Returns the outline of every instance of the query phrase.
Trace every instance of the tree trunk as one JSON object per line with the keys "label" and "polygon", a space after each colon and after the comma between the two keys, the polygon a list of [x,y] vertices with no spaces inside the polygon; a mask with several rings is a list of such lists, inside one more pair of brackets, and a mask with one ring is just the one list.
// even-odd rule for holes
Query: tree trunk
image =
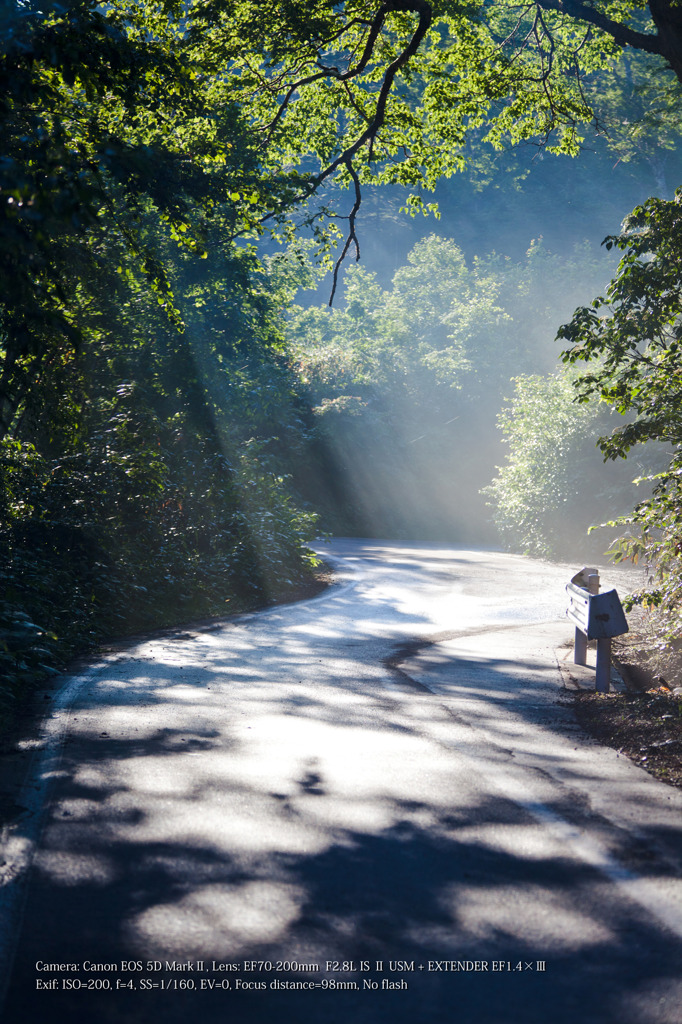
{"label": "tree trunk", "polygon": [[660,43],[660,52],[682,83],[682,5],[678,6],[677,0],[649,0],[648,6],[657,29]]}

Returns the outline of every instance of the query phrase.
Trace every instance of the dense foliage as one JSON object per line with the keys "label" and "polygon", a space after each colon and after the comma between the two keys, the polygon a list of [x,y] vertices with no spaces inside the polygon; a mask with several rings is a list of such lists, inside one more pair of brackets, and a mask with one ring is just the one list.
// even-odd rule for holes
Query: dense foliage
{"label": "dense foliage", "polygon": [[647,559],[652,569],[651,585],[637,597],[642,603],[662,607],[662,643],[679,636],[682,593],[682,488],[682,406],[682,192],[678,191],[672,200],[651,199],[632,213],[623,232],[606,240],[623,253],[617,274],[603,297],[576,311],[573,320],[561,329],[560,336],[571,345],[563,355],[568,363],[593,362],[592,368],[578,377],[578,396],[584,401],[597,396],[627,416],[627,420],[599,441],[605,459],[618,460],[651,440],[664,443],[667,456],[666,469],[652,477],[653,496],[638,504],[631,515],[621,518],[618,524],[632,527],[613,548],[615,558]]}
{"label": "dense foliage", "polygon": [[655,464],[657,452],[643,451],[635,465],[604,466],[597,449],[598,441],[617,419],[604,403],[575,404],[576,373],[557,372],[544,376],[535,374],[515,378],[513,398],[497,418],[508,451],[496,477],[485,491],[494,509],[494,519],[505,544],[514,550],[537,556],[579,561],[601,556],[610,544],[613,531],[593,533],[588,541],[588,531],[606,519],[628,511],[640,496],[632,478],[642,475]]}
{"label": "dense foliage", "polygon": [[[256,268],[248,252],[235,250],[230,260],[208,258],[197,282],[191,262],[177,268],[179,302],[186,328],[182,334],[158,315],[154,294],[121,283],[120,274],[100,280],[94,324],[83,310],[80,348],[60,366],[57,392],[54,373],[25,405],[15,437],[0,441],[3,648],[0,657],[14,669],[15,683],[32,674],[35,662],[49,668],[57,639],[62,658],[97,637],[247,607],[283,592],[305,572],[312,559],[302,546],[314,530],[314,517],[294,506],[278,458],[282,445],[292,453],[305,432],[296,412],[295,385],[270,318],[276,315],[272,281]],[[21,624],[39,623],[43,637]],[[38,635],[35,650],[27,641]]]}

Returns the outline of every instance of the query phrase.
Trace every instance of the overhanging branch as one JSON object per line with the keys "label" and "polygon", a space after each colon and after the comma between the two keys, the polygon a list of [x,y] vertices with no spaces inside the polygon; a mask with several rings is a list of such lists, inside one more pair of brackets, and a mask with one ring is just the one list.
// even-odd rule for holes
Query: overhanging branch
{"label": "overhanging branch", "polygon": [[637,31],[608,17],[593,7],[576,0],[536,0],[538,7],[545,10],[550,10],[567,15],[579,21],[586,22],[602,30],[611,36],[617,44],[624,47],[628,46],[648,52],[664,56],[659,36]]}
{"label": "overhanging branch", "polygon": [[345,163],[349,173],[353,181],[355,190],[355,202],[348,218],[349,222],[349,230],[343,250],[336,263],[334,268],[332,289],[329,300],[329,306],[332,306],[337,287],[339,270],[345,258],[352,243],[355,243],[356,261],[360,260],[360,250],[359,243],[356,232],[356,217],[360,207],[362,199],[360,184],[359,179],[350,159]]}
{"label": "overhanging branch", "polygon": [[[366,121],[366,128],[354,142],[348,146],[318,174],[313,176],[303,190],[300,200],[310,199],[327,179],[343,166],[347,169],[355,187],[355,201],[349,217],[349,231],[342,253],[335,265],[330,306],[336,293],[339,269],[351,245],[355,244],[357,258],[359,258],[359,246],[355,226],[357,213],[361,202],[360,181],[353,162],[364,145],[369,145],[369,161],[373,160],[373,145],[385,121],[388,100],[396,75],[417,52],[433,20],[432,5],[426,0],[384,0],[371,22],[367,22],[369,30],[362,54],[356,64],[344,71],[337,67],[318,64],[318,70],[290,84],[272,122],[265,129],[269,139],[277,125],[281,122],[296,91],[305,86],[326,78],[341,82],[347,89],[347,83],[364,72],[370,61],[387,17],[394,12],[414,13],[419,15],[419,22],[408,43],[386,69],[379,90],[373,116],[368,115],[352,102],[356,110]],[[274,211],[262,218],[263,222],[277,215]]]}

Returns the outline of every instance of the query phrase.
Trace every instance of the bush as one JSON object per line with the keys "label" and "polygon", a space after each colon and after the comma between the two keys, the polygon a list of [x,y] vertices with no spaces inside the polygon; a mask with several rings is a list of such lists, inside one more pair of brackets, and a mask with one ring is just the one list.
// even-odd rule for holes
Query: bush
{"label": "bush", "polygon": [[498,475],[484,491],[494,511],[494,519],[503,540],[509,548],[540,557],[583,557],[601,555],[609,544],[601,533],[586,537],[590,526],[619,513],[633,502],[634,488],[631,481],[634,467],[619,465],[605,467],[597,449],[598,440],[607,428],[610,417],[604,404],[577,404],[572,376],[562,372],[546,376],[533,375],[514,378],[515,394],[510,403],[499,415],[498,424],[509,450],[505,464],[498,468]]}

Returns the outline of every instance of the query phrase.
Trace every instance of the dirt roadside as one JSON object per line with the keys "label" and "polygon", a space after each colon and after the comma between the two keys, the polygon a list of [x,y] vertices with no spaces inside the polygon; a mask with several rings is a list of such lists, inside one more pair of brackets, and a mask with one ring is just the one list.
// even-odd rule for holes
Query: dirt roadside
{"label": "dirt roadside", "polygon": [[598,742],[619,752],[660,781],[682,789],[682,688],[660,677],[653,677],[632,652],[638,647],[636,632],[630,634],[626,642],[614,642],[614,675],[610,694],[594,693],[594,676],[577,670],[563,652],[559,660],[567,687],[573,694],[576,718],[581,727]]}

